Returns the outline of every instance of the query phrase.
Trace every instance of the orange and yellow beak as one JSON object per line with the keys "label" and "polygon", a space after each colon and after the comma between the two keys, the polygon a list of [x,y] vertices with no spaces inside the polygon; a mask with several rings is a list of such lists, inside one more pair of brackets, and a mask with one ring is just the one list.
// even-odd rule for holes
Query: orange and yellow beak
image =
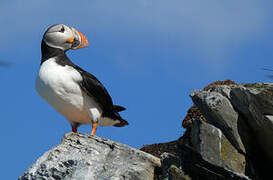
{"label": "orange and yellow beak", "polygon": [[68,38],[66,41],[67,42],[72,44],[71,49],[78,49],[83,48],[88,46],[88,41],[86,37],[80,32],[73,28],[71,28],[74,35],[73,36]]}
{"label": "orange and yellow beak", "polygon": [[88,40],[87,39],[81,32],[77,31],[78,35],[79,34],[81,40],[80,43],[81,41],[80,45],[75,49],[83,48],[88,46]]}

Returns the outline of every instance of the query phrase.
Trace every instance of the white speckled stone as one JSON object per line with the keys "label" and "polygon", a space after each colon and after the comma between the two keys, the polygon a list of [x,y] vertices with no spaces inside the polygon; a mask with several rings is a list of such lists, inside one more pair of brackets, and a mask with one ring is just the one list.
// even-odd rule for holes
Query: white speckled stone
{"label": "white speckled stone", "polygon": [[123,180],[127,179],[142,180],[152,180],[154,175],[154,169],[156,166],[160,166],[160,159],[141,151],[125,145],[98,137],[77,133],[79,134],[75,134],[70,133],[65,135],[60,145],[57,146],[47,152],[34,163],[19,179],[22,180],[38,179],[45,180],[68,180],[72,179],[79,180]]}

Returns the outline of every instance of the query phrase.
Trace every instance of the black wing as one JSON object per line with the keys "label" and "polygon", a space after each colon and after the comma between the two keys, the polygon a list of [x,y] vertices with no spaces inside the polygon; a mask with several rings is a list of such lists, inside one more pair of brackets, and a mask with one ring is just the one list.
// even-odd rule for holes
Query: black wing
{"label": "black wing", "polygon": [[113,102],[111,97],[105,88],[102,84],[96,77],[89,73],[83,70],[81,70],[81,74],[83,78],[83,80],[80,84],[81,88],[90,96],[94,98],[95,100],[103,110],[102,116],[111,118],[114,120],[118,120],[121,122],[113,126],[120,127],[130,124],[120,116],[118,112],[125,110],[126,108],[123,107],[118,105],[113,105]]}
{"label": "black wing", "polygon": [[106,114],[114,111],[114,107],[113,102],[111,97],[105,88],[99,80],[93,75],[77,66],[77,70],[81,73],[83,79],[81,83],[80,84],[81,87],[87,94],[88,95],[95,99],[95,100]]}
{"label": "black wing", "polygon": [[118,112],[125,110],[126,108],[117,105],[113,105],[113,102],[111,97],[105,88],[99,80],[93,75],[86,71],[82,69],[78,66],[72,63],[69,59],[64,53],[63,56],[58,57],[56,61],[59,64],[63,66],[65,65],[69,65],[76,69],[81,75],[83,79],[80,83],[80,86],[83,91],[87,93],[87,95],[93,98],[98,104],[99,105],[103,112],[102,116],[111,118],[114,120],[120,120],[120,123],[114,126],[123,126],[128,124],[128,122],[122,119]]}

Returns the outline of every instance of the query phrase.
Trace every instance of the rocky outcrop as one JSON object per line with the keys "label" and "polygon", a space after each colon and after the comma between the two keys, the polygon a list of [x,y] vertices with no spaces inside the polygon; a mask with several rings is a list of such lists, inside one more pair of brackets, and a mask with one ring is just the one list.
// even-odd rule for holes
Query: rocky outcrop
{"label": "rocky outcrop", "polygon": [[177,140],[166,143],[147,145],[141,148],[142,151],[108,140],[93,136],[81,134],[69,134],[65,135],[60,145],[59,145],[47,152],[40,158],[19,178],[20,180],[39,179],[89,179],[104,180],[108,179],[117,180],[122,179],[129,180],[147,180],[151,179],[160,180],[220,180],[224,179],[246,180],[250,179],[259,180],[263,180],[272,179],[273,157],[273,84],[258,83],[254,84],[237,84],[232,81],[229,80],[225,81],[218,81],[209,85],[202,90],[196,90],[189,94],[195,104],[189,110],[182,124],[186,129],[184,135]]}
{"label": "rocky outcrop", "polygon": [[[163,146],[167,144],[168,147],[172,145],[174,146],[171,149],[177,148],[174,156],[172,152],[165,152],[160,155],[161,161],[161,167],[156,169],[155,174],[155,180],[215,180],[231,179],[238,180],[246,180],[251,179],[243,173],[239,173],[231,170],[221,164],[214,163],[213,161],[208,161],[208,159],[193,148],[186,144],[181,139],[176,141],[176,145],[173,144],[174,140],[171,144],[165,143],[148,145],[144,146],[143,150],[148,150],[153,153],[157,154],[160,152],[155,148],[158,147]],[[213,158],[213,155],[210,155],[210,158]]]}
{"label": "rocky outcrop", "polygon": [[[273,112],[273,84],[247,84],[243,85],[228,85],[216,86],[207,91],[192,91],[191,96],[195,104],[210,124],[219,130],[228,141],[224,144],[222,140],[218,142],[221,148],[220,155],[221,159],[224,160],[225,164],[228,168],[237,172],[243,172],[255,179],[264,179],[271,174],[270,169],[273,169],[273,122],[271,119]],[[230,148],[235,148],[239,154],[236,155],[236,152]]]}
{"label": "rocky outcrop", "polygon": [[154,168],[160,166],[160,160],[153,156],[144,152],[119,143],[93,136],[86,135],[78,133],[74,134],[70,133],[70,134],[65,135],[60,145],[57,146],[47,152],[34,163],[19,179],[22,180],[32,180],[36,179],[51,180],[71,179],[84,180],[125,180],[129,179],[140,180],[152,180],[154,177]]}
{"label": "rocky outcrop", "polygon": [[[187,129],[184,135],[176,141],[145,146],[141,149],[161,158],[162,167],[161,171],[157,171],[156,179],[172,179],[177,176],[182,176],[179,178],[202,179],[272,179],[273,157],[273,84],[258,83],[254,84],[242,84],[238,85],[231,81],[219,81],[208,86],[202,90],[196,90],[192,92],[190,96],[194,102],[194,106],[190,108],[187,115],[182,123]],[[161,149],[160,153],[157,149]],[[161,151],[165,148],[165,152]]]}

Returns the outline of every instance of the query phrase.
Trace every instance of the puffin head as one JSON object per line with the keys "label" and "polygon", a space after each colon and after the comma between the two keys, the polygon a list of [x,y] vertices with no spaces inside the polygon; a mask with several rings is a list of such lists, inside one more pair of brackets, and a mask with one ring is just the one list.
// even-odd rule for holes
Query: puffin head
{"label": "puffin head", "polygon": [[70,49],[77,49],[81,48],[86,47],[88,46],[88,42],[85,36],[80,32],[75,29],[75,28],[67,26],[63,24],[57,24],[49,27],[46,31],[43,36],[43,42],[48,46],[53,48],[62,49],[60,50],[66,51]]}

